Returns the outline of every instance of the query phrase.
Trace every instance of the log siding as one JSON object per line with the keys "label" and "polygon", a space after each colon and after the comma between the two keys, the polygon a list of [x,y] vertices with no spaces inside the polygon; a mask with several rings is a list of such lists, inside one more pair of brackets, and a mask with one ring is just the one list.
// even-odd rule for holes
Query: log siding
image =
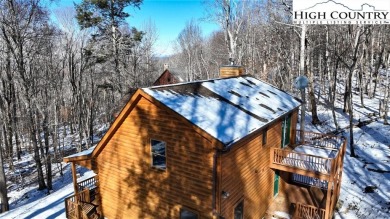
{"label": "log siding", "polygon": [[[234,218],[233,211],[234,208],[240,200],[244,200],[244,218],[248,219],[263,218],[274,197],[273,194],[275,171],[269,168],[270,157],[269,155],[271,148],[280,148],[281,144],[282,124],[282,118],[267,126],[267,143],[263,146],[263,132],[261,131],[257,134],[233,145],[231,150],[222,155],[219,169],[221,169],[220,192],[228,192],[230,197],[224,198],[220,197],[221,207],[221,215],[225,218]],[[294,142],[296,129],[298,110],[292,111],[291,122],[291,128],[290,132],[291,140]]]}
{"label": "log siding", "polygon": [[[212,218],[212,181],[213,149],[209,141],[199,134],[188,124],[182,122],[169,112],[158,107],[145,98],[141,98],[99,155],[96,160],[99,177],[99,188],[101,196],[102,207],[104,216],[108,218],[179,218],[181,208],[193,209],[200,213],[200,218]],[[150,139],[156,139],[166,142],[166,171],[151,166]]]}

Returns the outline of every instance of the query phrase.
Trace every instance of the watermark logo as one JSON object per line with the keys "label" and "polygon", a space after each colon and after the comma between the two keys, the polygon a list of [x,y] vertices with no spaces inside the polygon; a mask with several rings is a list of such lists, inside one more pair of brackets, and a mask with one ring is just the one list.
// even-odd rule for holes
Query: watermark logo
{"label": "watermark logo", "polygon": [[293,0],[293,20],[294,24],[390,24],[390,0]]}

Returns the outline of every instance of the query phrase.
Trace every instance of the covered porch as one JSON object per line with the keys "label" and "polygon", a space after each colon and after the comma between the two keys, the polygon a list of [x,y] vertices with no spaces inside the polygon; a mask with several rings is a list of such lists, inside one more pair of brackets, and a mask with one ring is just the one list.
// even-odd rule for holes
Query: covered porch
{"label": "covered porch", "polygon": [[99,190],[99,184],[98,175],[95,175],[84,178],[78,178],[77,170],[75,165],[79,165],[92,170],[93,162],[90,157],[94,149],[94,146],[88,150],[75,154],[69,156],[64,158],[64,162],[70,163],[72,172],[73,184],[74,190],[74,194],[64,199],[65,205],[66,217],[69,219],[98,219],[102,218],[101,200]]}
{"label": "covered porch", "polygon": [[70,219],[97,219],[101,218],[100,200],[98,188],[98,179],[96,174],[95,176],[82,180],[76,183],[74,195],[68,196],[70,197],[65,198],[65,203],[66,217]]}

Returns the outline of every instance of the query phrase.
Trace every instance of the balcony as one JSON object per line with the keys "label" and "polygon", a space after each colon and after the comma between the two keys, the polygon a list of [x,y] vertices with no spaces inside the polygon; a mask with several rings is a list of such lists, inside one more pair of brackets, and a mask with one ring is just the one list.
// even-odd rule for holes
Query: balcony
{"label": "balcony", "polygon": [[[291,213],[292,217],[298,219],[331,219],[340,193],[344,154],[346,149],[346,141],[344,138],[331,135],[317,133],[297,131],[297,137],[291,139],[294,140],[292,145],[284,148],[271,148],[270,153],[270,168],[284,172],[283,191],[284,196],[278,197],[274,200],[273,207],[270,207],[269,212],[272,212],[280,206],[288,207],[293,206],[293,209],[289,208],[287,212]],[[300,138],[302,133],[303,139]],[[313,187],[319,188],[319,190]]]}
{"label": "balcony", "polygon": [[322,180],[326,180],[328,181],[336,176],[342,168],[342,164],[345,151],[346,143],[345,139],[337,136],[309,132],[305,132],[303,141],[300,140],[301,132],[297,130],[296,144],[285,148],[272,148],[270,151],[270,167],[273,169],[294,173],[304,176],[313,177]]}
{"label": "balcony", "polygon": [[97,188],[97,176],[95,176],[84,180],[77,183],[78,192],[75,194],[66,198],[65,199],[65,205],[66,217],[69,219],[97,219],[101,218],[101,213],[99,207],[99,196]]}

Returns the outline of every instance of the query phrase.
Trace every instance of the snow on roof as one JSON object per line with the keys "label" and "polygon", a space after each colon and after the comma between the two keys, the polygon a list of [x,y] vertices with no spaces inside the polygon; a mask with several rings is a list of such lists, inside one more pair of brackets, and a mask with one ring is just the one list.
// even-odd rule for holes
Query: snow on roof
{"label": "snow on roof", "polygon": [[249,76],[244,76],[240,77],[228,78],[169,85],[141,89],[179,114],[223,143],[228,146],[257,130],[290,111],[300,105],[300,102],[290,95],[264,82]]}
{"label": "snow on roof", "polygon": [[92,154],[92,153],[96,146],[92,146],[94,147],[90,147],[89,149],[82,151],[78,153],[73,154],[66,157],[63,158],[70,158],[82,156],[87,156],[91,154]]}
{"label": "snow on roof", "polygon": [[300,105],[299,101],[289,94],[261,81],[251,77],[240,77],[236,78],[232,78],[225,80],[217,80],[210,82],[205,82],[203,86],[214,92],[235,104],[259,116],[268,120],[273,120],[295,108]]}

